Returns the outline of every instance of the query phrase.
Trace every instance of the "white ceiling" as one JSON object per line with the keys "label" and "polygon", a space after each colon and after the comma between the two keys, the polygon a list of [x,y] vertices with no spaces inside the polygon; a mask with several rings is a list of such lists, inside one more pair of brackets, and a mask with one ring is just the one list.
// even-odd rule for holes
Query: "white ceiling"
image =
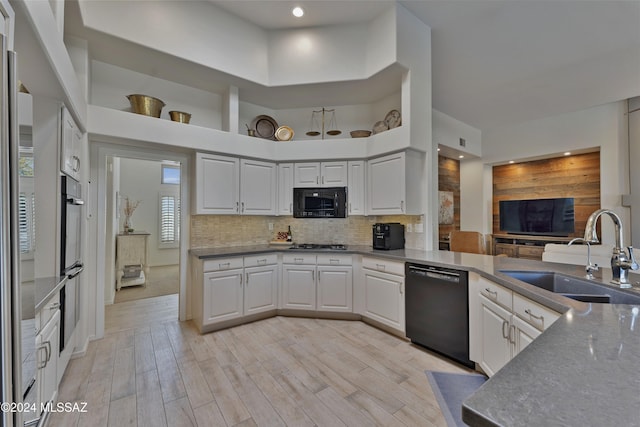
{"label": "white ceiling", "polygon": [[[640,0],[623,1],[607,0],[439,0],[405,0],[400,3],[432,28],[433,108],[484,131],[502,126],[579,110],[640,95]],[[271,0],[207,0],[212,3],[265,29],[281,29],[305,26],[319,26],[371,21],[394,2],[386,0],[315,0],[311,1]],[[85,33],[73,21],[78,14],[67,13],[65,19],[70,31],[89,40],[93,58],[144,72],[144,64],[127,64],[120,53],[134,48],[116,41]],[[266,88],[245,82],[234,82],[242,87],[247,101],[254,101],[278,90],[278,98],[291,109],[299,100],[287,100],[286,94],[300,93],[290,88]],[[336,93],[328,93],[325,87],[315,88],[321,105],[323,96],[331,99],[340,93],[346,103],[361,103],[368,92],[358,85],[358,91],[350,93],[340,86]],[[211,70],[192,70],[190,84],[196,87],[211,85]],[[174,61],[174,67],[163,67],[168,72],[194,66],[164,56],[161,61]],[[289,12],[294,5],[302,5],[307,13],[297,21]],[[389,70],[376,78],[398,78],[397,70]],[[144,57],[147,65],[156,68],[148,52]],[[165,76],[179,82],[179,73]]]}

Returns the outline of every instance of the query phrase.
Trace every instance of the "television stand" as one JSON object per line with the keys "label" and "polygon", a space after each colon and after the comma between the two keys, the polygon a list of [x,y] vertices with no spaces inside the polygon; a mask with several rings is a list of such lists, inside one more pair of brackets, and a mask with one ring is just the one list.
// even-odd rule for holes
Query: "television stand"
{"label": "television stand", "polygon": [[573,238],[569,237],[545,236],[506,234],[494,234],[492,237],[492,254],[497,255],[504,254],[510,257],[531,259],[538,260],[542,260],[542,254],[544,250],[544,246],[548,243],[555,243],[566,244]]}

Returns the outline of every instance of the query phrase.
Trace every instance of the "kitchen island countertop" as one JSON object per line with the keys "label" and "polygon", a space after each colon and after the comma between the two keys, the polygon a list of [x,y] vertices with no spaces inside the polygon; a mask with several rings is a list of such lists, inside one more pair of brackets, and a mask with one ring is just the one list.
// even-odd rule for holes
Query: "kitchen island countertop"
{"label": "kitchen island countertop", "polygon": [[[369,246],[349,246],[347,250],[334,252],[380,257],[403,262],[413,262],[471,271],[544,305],[564,315],[489,380],[475,393],[463,403],[462,412],[464,422],[474,426],[597,425],[640,426],[640,306],[587,303],[575,301],[503,275],[500,270],[530,270],[558,272],[577,277],[584,277],[584,267],[531,260],[444,251],[425,251],[406,249],[385,251],[373,249]],[[247,255],[270,252],[289,252],[295,250],[265,245],[212,249],[191,249],[191,255],[201,259]],[[602,269],[596,273],[595,281],[609,285],[611,269]],[[634,286],[631,292],[640,293],[639,275],[631,273],[630,279]]]}

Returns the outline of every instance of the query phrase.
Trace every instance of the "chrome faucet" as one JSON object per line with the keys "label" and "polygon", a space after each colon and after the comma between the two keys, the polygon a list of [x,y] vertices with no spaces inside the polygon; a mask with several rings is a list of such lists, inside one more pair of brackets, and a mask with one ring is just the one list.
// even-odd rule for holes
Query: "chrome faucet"
{"label": "chrome faucet", "polygon": [[620,217],[613,211],[606,209],[599,209],[591,214],[586,223],[584,240],[591,243],[599,243],[596,231],[596,224],[599,217],[605,213],[611,218],[614,223],[616,236],[611,261],[611,265],[613,278],[611,283],[619,285],[622,288],[629,288],[632,286],[628,279],[628,270],[638,270],[639,266],[634,257],[632,245],[627,248],[629,254],[628,257],[623,246],[623,226]]}
{"label": "chrome faucet", "polygon": [[598,264],[593,264],[591,261],[590,242],[582,238],[578,237],[571,240],[568,244],[569,247],[574,243],[579,241],[585,243],[587,246],[587,265],[585,266],[586,276],[587,279],[593,279],[594,277],[592,273],[599,270]]}

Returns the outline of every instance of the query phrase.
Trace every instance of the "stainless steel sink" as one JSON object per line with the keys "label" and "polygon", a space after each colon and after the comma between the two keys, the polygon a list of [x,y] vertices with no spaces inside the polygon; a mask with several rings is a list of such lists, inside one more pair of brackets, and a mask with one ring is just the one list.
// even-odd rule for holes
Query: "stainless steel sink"
{"label": "stainless steel sink", "polygon": [[583,279],[554,272],[542,271],[525,271],[501,270],[500,272],[510,277],[532,285],[579,301],[587,302],[621,304],[640,305],[640,295]]}

